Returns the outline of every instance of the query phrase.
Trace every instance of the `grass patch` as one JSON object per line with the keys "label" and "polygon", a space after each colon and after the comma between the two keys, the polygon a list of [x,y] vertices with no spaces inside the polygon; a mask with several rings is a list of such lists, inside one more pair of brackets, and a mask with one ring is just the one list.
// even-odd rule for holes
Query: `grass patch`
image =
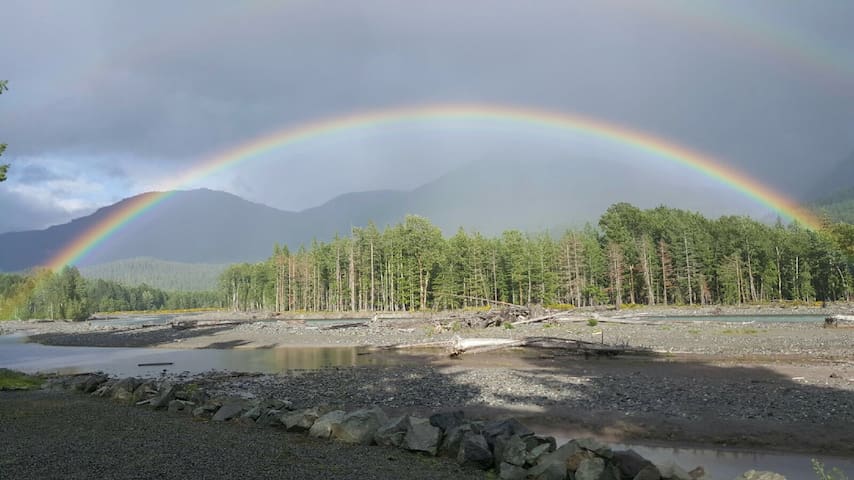
{"label": "grass patch", "polygon": [[749,335],[758,334],[759,330],[751,328],[744,328],[740,329],[727,329],[720,332],[725,335]]}
{"label": "grass patch", "polygon": [[557,304],[549,304],[545,305],[545,308],[553,310],[566,311],[575,309],[575,305],[571,304],[555,303]]}
{"label": "grass patch", "polygon": [[503,326],[505,330],[510,330],[514,329],[514,325],[513,324],[508,322],[509,323],[504,323]]}
{"label": "grass patch", "polygon": [[587,320],[587,325],[591,327],[594,327],[598,325],[598,320],[594,318],[591,318]]}
{"label": "grass patch", "polygon": [[4,369],[0,369],[0,391],[9,390],[28,390],[40,388],[43,382],[43,379],[12,370]]}
{"label": "grass patch", "polygon": [[663,326],[659,328],[659,329],[663,331],[667,331],[672,330],[672,327],[668,326]]}
{"label": "grass patch", "polygon": [[687,331],[689,332],[687,333],[694,334],[700,334],[700,330],[696,329],[691,329]]}

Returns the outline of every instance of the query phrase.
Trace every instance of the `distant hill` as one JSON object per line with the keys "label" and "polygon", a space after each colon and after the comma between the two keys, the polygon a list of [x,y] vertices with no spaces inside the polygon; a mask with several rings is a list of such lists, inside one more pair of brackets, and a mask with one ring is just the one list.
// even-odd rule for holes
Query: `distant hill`
{"label": "distant hill", "polygon": [[197,264],[165,261],[152,258],[132,258],[134,259],[119,260],[103,264],[87,266],[80,269],[84,277],[92,279],[101,279],[115,281],[127,286],[136,286],[144,284],[168,291],[209,291],[216,290],[219,276],[228,265],[204,264]]}
{"label": "distant hill", "polygon": [[[450,235],[460,226],[491,235],[511,228],[526,231],[557,230],[595,221],[610,204],[626,201],[647,209],[661,204],[697,211],[712,216],[745,212],[745,198],[722,186],[701,178],[685,178],[672,182],[639,164],[614,165],[620,172],[612,176],[589,173],[602,170],[587,167],[597,160],[555,160],[520,162],[496,162],[486,159],[469,165],[411,191],[371,191],[342,195],[322,205],[299,212],[288,212],[245,200],[232,194],[204,189],[178,192],[123,227],[86,256],[79,266],[104,264],[118,260],[143,257],[182,263],[224,264],[268,258],[276,242],[296,248],[315,239],[326,240],[372,221],[380,227],[399,222],[408,213],[424,215]],[[99,209],[91,215],[43,230],[0,234],[0,271],[18,271],[46,263],[71,242],[135,198]]]}
{"label": "distant hill", "polygon": [[812,208],[820,215],[827,215],[832,220],[838,222],[854,223],[854,188],[850,188],[838,191],[812,204]]}

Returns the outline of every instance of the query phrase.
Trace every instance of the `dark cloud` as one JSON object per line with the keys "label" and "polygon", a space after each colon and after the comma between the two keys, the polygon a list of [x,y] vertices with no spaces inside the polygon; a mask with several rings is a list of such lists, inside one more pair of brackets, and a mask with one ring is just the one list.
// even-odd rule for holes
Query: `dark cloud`
{"label": "dark cloud", "polygon": [[[707,152],[787,191],[797,190],[814,169],[832,165],[854,150],[854,61],[841,54],[854,50],[854,36],[846,19],[854,18],[854,3],[784,4],[774,1],[673,2],[595,1],[496,2],[489,0],[400,3],[395,0],[348,2],[249,2],[205,1],[128,3],[90,0],[75,3],[13,1],[3,7],[4,17],[16,19],[0,30],[0,45],[16,45],[0,51],[0,62],[13,90],[0,97],[0,133],[10,145],[9,156],[80,159],[80,170],[97,170],[99,178],[115,177],[129,195],[159,178],[169,178],[204,157],[267,132],[319,118],[394,105],[461,101],[511,104],[578,113],[640,129]],[[215,184],[284,208],[302,208],[348,190],[409,186],[477,158],[485,151],[501,153],[501,137],[478,136],[478,146],[462,135],[441,137],[413,129],[399,129],[362,138],[338,140],[280,153],[280,161],[260,161]],[[46,162],[35,171],[21,171],[22,182],[34,182],[51,176]],[[284,192],[270,185],[277,178],[300,178]]]}

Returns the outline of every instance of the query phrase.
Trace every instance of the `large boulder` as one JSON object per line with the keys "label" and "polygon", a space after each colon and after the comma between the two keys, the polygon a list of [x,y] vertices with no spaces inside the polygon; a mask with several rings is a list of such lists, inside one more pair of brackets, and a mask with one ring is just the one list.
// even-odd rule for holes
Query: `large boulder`
{"label": "large boulder", "polygon": [[768,471],[763,471],[750,470],[735,479],[738,480],[786,480],[786,477],[780,474]]}
{"label": "large boulder", "polygon": [[661,475],[658,469],[655,465],[650,465],[641,469],[633,478],[633,480],[661,480]]}
{"label": "large boulder", "polygon": [[332,437],[337,440],[347,443],[351,443],[369,445],[373,443],[375,434],[380,427],[388,423],[388,416],[380,409],[376,407],[369,409],[363,409],[352,412],[346,415],[339,424],[333,425],[332,432]]}
{"label": "large boulder", "polygon": [[536,465],[529,470],[529,476],[534,479],[541,480],[559,480],[567,478],[567,467],[568,461],[582,451],[575,441],[570,441],[554,451],[541,456]]}
{"label": "large boulder", "polygon": [[441,429],[443,433],[448,434],[446,433],[454,428],[466,423],[464,411],[459,411],[446,412],[442,412],[431,415],[429,419],[430,424]]}
{"label": "large boulder", "polygon": [[327,413],[317,419],[309,430],[309,435],[317,438],[328,439],[332,436],[334,426],[339,425],[343,420],[346,415],[346,412],[338,410]]}
{"label": "large boulder", "polygon": [[333,410],[333,409],[324,405],[294,412],[289,412],[282,415],[281,420],[287,430],[294,432],[307,432],[319,417]]}
{"label": "large boulder", "polygon": [[524,468],[514,465],[507,463],[500,463],[498,469],[499,479],[504,480],[523,480],[527,477],[528,471]]}
{"label": "large boulder", "polygon": [[168,383],[164,383],[161,387],[156,397],[152,398],[149,402],[150,406],[155,409],[159,409],[166,408],[171,401],[175,399],[175,395],[177,388],[174,384]]}
{"label": "large boulder", "polygon": [[437,455],[442,435],[442,431],[437,427],[428,419],[413,417],[409,417],[407,431],[403,440],[403,448],[413,451],[426,453],[433,456]]}
{"label": "large boulder", "polygon": [[524,437],[524,441],[527,449],[525,459],[525,463],[529,466],[536,465],[541,457],[556,450],[556,440],[552,437],[535,436]]}
{"label": "large boulder", "polygon": [[482,434],[471,432],[466,432],[462,439],[457,457],[457,461],[464,466],[486,470],[493,466],[493,455],[489,446],[485,438]]}
{"label": "large boulder", "polygon": [[[605,480],[605,463],[603,459],[599,457],[593,457],[582,460],[574,473],[575,480]],[[612,478],[608,480],[619,480],[619,478]]]}
{"label": "large boulder", "polygon": [[133,403],[140,404],[157,396],[158,392],[156,382],[149,380],[139,384],[133,393]]}
{"label": "large boulder", "polygon": [[374,436],[375,443],[382,446],[402,447],[409,426],[409,416],[401,416],[393,419],[378,429]]}
{"label": "large boulder", "polygon": [[439,449],[439,454],[443,456],[447,456],[452,458],[456,458],[459,452],[460,446],[464,437],[468,433],[480,433],[472,424],[462,424],[446,432]]}
{"label": "large boulder", "polygon": [[592,452],[601,457],[609,459],[613,457],[613,451],[605,444],[595,439],[589,438],[583,438],[575,440],[575,441],[579,447]]}
{"label": "large boulder", "polygon": [[671,462],[660,465],[656,465],[662,478],[673,480],[694,480],[687,471],[678,465],[672,462]]}
{"label": "large boulder", "polygon": [[240,403],[227,403],[221,406],[212,417],[212,421],[223,422],[231,420],[240,416],[244,409],[244,406]]}
{"label": "large boulder", "polygon": [[496,464],[498,467],[502,462],[521,467],[525,465],[528,451],[526,441],[517,435],[513,435],[509,437],[497,437],[495,443],[493,450]]}
{"label": "large boulder", "polygon": [[193,409],[192,413],[193,417],[197,418],[206,419],[211,419],[213,416],[221,406],[218,402],[207,402]]}
{"label": "large boulder", "polygon": [[112,388],[112,398],[117,401],[125,403],[131,403],[134,399],[134,392],[140,384],[139,380],[133,377],[128,377],[120,380],[115,383]]}
{"label": "large boulder", "polygon": [[623,477],[634,479],[645,467],[654,466],[652,462],[646,459],[633,450],[629,450],[617,451],[613,452],[612,461],[619,469]]}
{"label": "large boulder", "polygon": [[523,437],[531,436],[535,433],[523,425],[516,419],[512,418],[510,419],[490,422],[485,424],[481,432],[484,437],[491,448],[493,448],[497,437],[509,437],[516,435]]}
{"label": "large boulder", "polygon": [[103,384],[109,380],[107,376],[99,374],[91,374],[87,375],[76,376],[72,381],[71,385],[73,389],[85,393],[93,393]]}
{"label": "large boulder", "polygon": [[275,409],[270,409],[263,412],[256,420],[256,424],[262,426],[270,426],[277,427],[282,425],[282,411]]}

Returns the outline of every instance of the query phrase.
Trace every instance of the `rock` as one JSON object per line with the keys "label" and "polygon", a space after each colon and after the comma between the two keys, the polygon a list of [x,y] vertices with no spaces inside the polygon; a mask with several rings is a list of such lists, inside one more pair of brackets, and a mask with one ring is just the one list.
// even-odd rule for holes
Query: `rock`
{"label": "rock", "polygon": [[256,419],[256,424],[262,426],[282,426],[282,411],[274,409],[268,409]]}
{"label": "rock", "polygon": [[152,408],[157,409],[166,408],[173,399],[174,401],[177,388],[172,383],[164,383],[161,388],[156,397],[151,399],[149,404]]}
{"label": "rock", "polygon": [[635,479],[634,478],[645,468],[653,465],[652,462],[646,459],[633,450],[626,450],[622,451],[617,451],[613,452],[612,461],[619,469],[623,477]]}
{"label": "rock", "polygon": [[485,437],[481,434],[472,432],[466,432],[462,439],[457,457],[457,461],[462,465],[468,467],[473,467],[485,470],[489,469],[493,464],[493,456]]}
{"label": "rock", "polygon": [[257,421],[259,417],[267,411],[263,406],[259,405],[255,405],[255,406],[251,408],[242,414],[240,418],[253,421],[253,422]]}
{"label": "rock", "polygon": [[516,435],[523,437],[533,435],[532,431],[513,418],[511,419],[487,423],[482,430],[482,433],[491,449],[494,445],[495,439],[500,436],[511,437],[509,436]]}
{"label": "rock", "polygon": [[334,410],[336,411],[329,412],[318,418],[313,424],[309,430],[309,435],[317,438],[328,439],[332,436],[333,431],[333,427],[341,423],[346,415],[346,412],[339,410]]}
{"label": "rock", "polygon": [[522,467],[526,464],[527,445],[525,441],[517,435],[509,437],[498,437],[495,442],[494,451],[495,460],[496,464],[506,463]]}
{"label": "rock", "polygon": [[706,473],[704,468],[701,466],[699,466],[694,469],[688,472],[692,480],[710,480]]}
{"label": "rock", "polygon": [[[605,463],[603,459],[598,457],[594,457],[590,458],[587,458],[581,461],[574,475],[575,480],[604,480],[605,467]],[[618,478],[613,480],[619,480]]]}
{"label": "rock", "polygon": [[570,441],[554,451],[541,456],[537,464],[529,470],[529,477],[540,480],[565,479],[567,476],[567,461],[581,450],[575,441]]}
{"label": "rock", "polygon": [[676,464],[672,462],[665,464],[661,465],[657,465],[661,477],[672,480],[693,480],[688,472]]}
{"label": "rock", "polygon": [[438,427],[434,426],[429,419],[413,417],[409,417],[407,431],[403,440],[403,447],[407,450],[426,453],[433,456],[437,455],[442,435],[442,430]]}
{"label": "rock", "polygon": [[768,471],[763,471],[750,470],[735,479],[738,480],[786,480],[786,477],[780,474]]}
{"label": "rock", "polygon": [[430,424],[441,429],[443,433],[446,433],[454,428],[459,426],[465,423],[465,416],[464,411],[459,411],[437,413],[430,416],[429,419]]}
{"label": "rock", "polygon": [[287,400],[278,399],[274,399],[270,398],[263,401],[259,404],[262,408],[273,409],[282,411],[287,410],[293,410],[293,403]]}
{"label": "rock", "polygon": [[369,409],[363,409],[352,412],[346,415],[339,424],[333,425],[332,432],[332,437],[337,440],[347,443],[354,443],[368,445],[373,443],[375,434],[381,426],[388,423],[388,418],[381,409],[376,407]]}
{"label": "rock", "polygon": [[557,448],[555,437],[547,436],[533,435],[531,436],[522,437],[525,442],[528,450],[532,450],[533,449],[543,445],[547,445],[549,449],[548,451],[551,452]]}
{"label": "rock", "polygon": [[501,463],[498,468],[499,474],[499,478],[503,480],[524,480],[528,473],[526,469],[512,464],[506,463]]}
{"label": "rock", "polygon": [[460,446],[466,433],[472,433],[474,430],[471,424],[465,424],[452,428],[450,431],[446,431],[439,450],[440,455],[456,458],[459,452]]}
{"label": "rock", "polygon": [[182,400],[171,400],[168,404],[167,411],[171,413],[179,413],[190,414],[194,410],[195,404],[191,402]]}
{"label": "rock", "polygon": [[136,403],[153,398],[159,393],[154,382],[152,381],[147,381],[142,383],[134,390],[133,395],[133,402]]}
{"label": "rock", "polygon": [[192,413],[195,418],[201,418],[208,419],[212,418],[214,414],[220,407],[220,405],[215,403],[206,403],[194,409]]}
{"label": "rock", "polygon": [[582,439],[575,440],[579,447],[589,451],[593,452],[599,456],[610,459],[613,455],[611,448],[599,441],[591,438],[580,438]]}
{"label": "rock", "polygon": [[134,392],[139,385],[140,381],[135,378],[129,377],[120,380],[113,385],[112,392],[112,397],[113,399],[121,402],[130,403],[134,401]]}
{"label": "rock", "polygon": [[585,460],[597,457],[593,452],[584,449],[580,449],[572,454],[566,461],[566,467],[569,472],[575,472]]}
{"label": "rock", "polygon": [[661,475],[658,469],[655,465],[648,465],[640,470],[633,478],[633,480],[661,480]]}
{"label": "rock", "polygon": [[408,416],[402,416],[393,419],[378,429],[374,436],[375,443],[382,446],[402,447],[409,425]]}
{"label": "rock", "polygon": [[111,396],[112,390],[112,385],[108,383],[101,386],[90,394],[93,396],[100,397],[100,398],[107,397]]}
{"label": "rock", "polygon": [[530,466],[536,465],[541,457],[546,454],[554,451],[551,445],[547,444],[542,444],[537,446],[526,452],[525,463]]}
{"label": "rock", "polygon": [[243,410],[243,405],[238,403],[228,403],[230,404],[225,404],[216,411],[211,420],[221,422],[228,421],[239,416]]}
{"label": "rock", "polygon": [[292,413],[284,414],[281,418],[282,423],[283,423],[288,431],[301,432],[305,432],[309,430],[314,423],[319,417],[333,410],[327,406],[318,406]]}
{"label": "rock", "polygon": [[97,374],[93,374],[87,375],[75,379],[72,384],[74,389],[86,393],[91,393],[95,391],[103,384],[109,380],[108,376]]}

